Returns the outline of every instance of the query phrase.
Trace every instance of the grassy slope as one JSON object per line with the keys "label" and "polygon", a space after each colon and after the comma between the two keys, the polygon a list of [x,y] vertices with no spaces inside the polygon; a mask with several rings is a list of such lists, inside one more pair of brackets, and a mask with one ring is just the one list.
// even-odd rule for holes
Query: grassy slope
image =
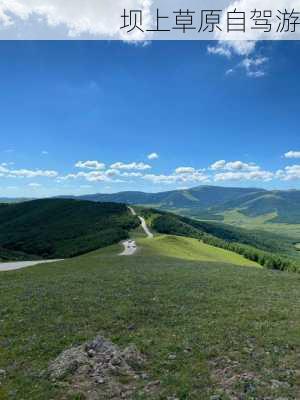
{"label": "grassy slope", "polygon": [[227,263],[242,266],[258,266],[258,264],[246,259],[243,257],[233,252],[214,247],[203,243],[196,239],[167,235],[160,235],[151,240],[143,239],[145,240],[140,241],[141,246],[146,250],[161,256],[168,256],[180,259],[189,260]]}
{"label": "grassy slope", "polygon": [[[12,399],[39,400],[62,399],[64,391],[63,387],[52,385],[41,372],[47,368],[48,363],[66,348],[92,338],[100,332],[121,346],[134,342],[147,358],[146,369],[151,378],[161,380],[160,393],[154,399],[164,399],[174,395],[181,400],[205,400],[229,388],[241,399],[280,398],[296,399],[300,396],[299,362],[300,344],[299,334],[300,324],[300,277],[294,274],[280,273],[258,268],[247,268],[215,262],[193,260],[204,255],[193,246],[187,255],[191,260],[176,258],[179,249],[163,237],[154,241],[138,239],[142,249],[133,257],[118,257],[121,248],[117,245],[57,264],[38,266],[23,270],[2,274],[0,282],[0,318],[2,326],[0,332],[0,367],[7,371],[8,377],[0,388],[0,400]],[[178,246],[189,247],[184,238],[177,239]],[[169,354],[176,354],[176,359],[170,358]],[[223,394],[221,399],[230,399]]]}
{"label": "grassy slope", "polygon": [[[133,217],[125,205],[110,203],[98,203],[65,199],[44,199],[17,204],[5,205],[0,205],[0,258],[5,259],[23,258],[31,259],[36,257],[45,258],[65,258],[77,255],[118,242],[128,237],[128,231],[138,225],[138,219]],[[15,252],[21,252],[17,258]]]}
{"label": "grassy slope", "polygon": [[200,221],[153,209],[147,209],[139,207],[139,213],[145,217],[152,228],[161,233],[176,235],[201,239],[204,243],[226,249],[242,255],[249,259],[259,263],[263,266],[276,269],[295,271],[299,269],[298,264],[299,251],[295,247],[295,240],[277,233],[266,232],[261,230],[248,230],[238,227],[226,224],[208,221]]}
{"label": "grassy slope", "polygon": [[248,229],[259,229],[274,233],[279,233],[290,238],[294,239],[300,239],[300,224],[296,224],[274,223],[275,222],[270,223],[270,220],[275,218],[276,214],[272,213],[260,217],[252,218],[246,216],[235,210],[236,211],[224,212],[224,222],[232,225],[236,225]]}

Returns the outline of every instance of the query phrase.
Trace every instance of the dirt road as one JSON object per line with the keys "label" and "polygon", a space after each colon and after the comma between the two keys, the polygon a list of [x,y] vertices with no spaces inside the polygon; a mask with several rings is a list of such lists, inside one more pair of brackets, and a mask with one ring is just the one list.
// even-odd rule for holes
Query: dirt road
{"label": "dirt road", "polygon": [[[122,244],[124,247],[124,251],[119,255],[123,256],[129,256],[134,254],[137,250],[137,246],[135,240],[125,240],[127,241],[123,241]],[[150,231],[146,223],[145,219],[139,216],[137,217],[140,219],[142,228],[147,236],[150,239],[154,237],[152,233]],[[137,216],[137,215],[134,209],[133,208],[128,206],[128,208],[132,214],[132,215]]]}
{"label": "dirt road", "polygon": [[36,265],[50,263],[61,261],[63,261],[58,259],[59,260],[46,260],[30,261],[14,262],[0,263],[0,272],[4,272],[16,270],[25,268]]}
{"label": "dirt road", "polygon": [[[144,231],[148,238],[153,238],[154,236],[149,229],[144,218],[140,216],[137,217],[141,220],[141,225]],[[136,216],[137,215],[134,209],[133,208],[128,206],[128,209],[131,211],[132,215]]]}

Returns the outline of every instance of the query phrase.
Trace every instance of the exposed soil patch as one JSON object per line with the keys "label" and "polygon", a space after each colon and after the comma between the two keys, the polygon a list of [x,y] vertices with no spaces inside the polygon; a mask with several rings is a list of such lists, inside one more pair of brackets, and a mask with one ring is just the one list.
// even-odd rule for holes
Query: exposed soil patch
{"label": "exposed soil patch", "polygon": [[[226,399],[235,400],[246,400],[250,399],[265,400],[286,400],[294,398],[289,396],[292,381],[296,371],[284,369],[283,371],[264,370],[259,373],[251,371],[245,371],[237,361],[234,361],[227,357],[222,357],[214,360],[211,364],[214,370],[213,376],[220,390],[218,395],[213,396],[213,399],[219,400],[223,399],[224,394]],[[281,371],[280,381],[279,379],[274,379],[274,374],[278,375]],[[265,396],[261,394],[266,392],[270,392],[270,396]]]}
{"label": "exposed soil patch", "polygon": [[60,354],[49,366],[49,370],[50,378],[57,384],[62,385],[66,394],[62,399],[66,399],[71,395],[78,395],[80,399],[93,400],[102,400],[131,399],[134,392],[140,388],[144,387],[143,391],[151,390],[151,382],[144,382],[148,379],[148,375],[144,373],[142,369],[145,359],[133,344],[123,350],[109,341],[100,336],[91,341],[69,349]]}

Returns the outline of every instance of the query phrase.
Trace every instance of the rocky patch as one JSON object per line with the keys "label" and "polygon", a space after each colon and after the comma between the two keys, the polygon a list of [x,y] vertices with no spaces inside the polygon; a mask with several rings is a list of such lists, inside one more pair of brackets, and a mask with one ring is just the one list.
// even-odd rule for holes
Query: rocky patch
{"label": "rocky patch", "polygon": [[134,392],[143,387],[147,391],[151,382],[145,382],[145,376],[149,377],[142,369],[145,359],[134,345],[128,347],[122,350],[111,342],[98,335],[93,341],[69,349],[60,354],[49,366],[49,371],[50,379],[55,383],[64,387],[65,397],[62,399],[66,399],[71,395],[77,395],[79,399],[94,400],[102,400],[131,399]]}

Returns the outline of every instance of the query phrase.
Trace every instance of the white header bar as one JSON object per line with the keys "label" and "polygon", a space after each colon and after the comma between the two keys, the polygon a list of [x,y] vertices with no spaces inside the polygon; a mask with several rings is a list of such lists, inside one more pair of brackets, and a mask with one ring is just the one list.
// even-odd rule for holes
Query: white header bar
{"label": "white header bar", "polygon": [[256,40],[300,40],[300,0],[217,0],[211,1],[205,0],[47,0],[0,0],[0,40],[120,40],[137,41],[160,40]]}

